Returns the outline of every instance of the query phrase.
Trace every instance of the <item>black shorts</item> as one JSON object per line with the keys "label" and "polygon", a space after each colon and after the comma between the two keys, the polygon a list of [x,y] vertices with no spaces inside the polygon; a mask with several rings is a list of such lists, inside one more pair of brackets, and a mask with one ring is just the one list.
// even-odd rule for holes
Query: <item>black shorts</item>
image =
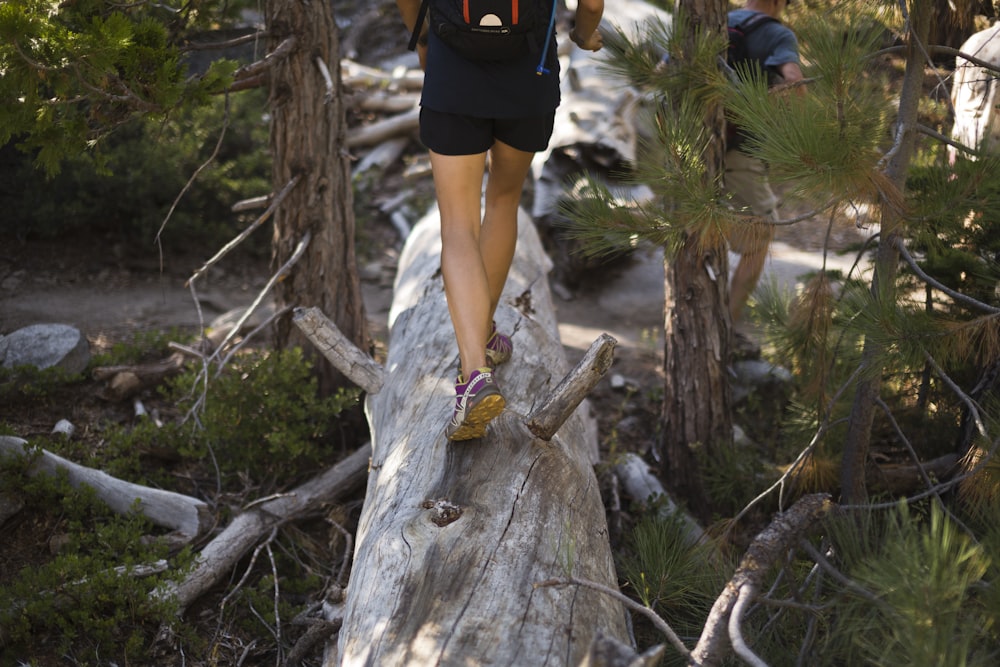
{"label": "black shorts", "polygon": [[546,149],[553,130],[555,112],[536,117],[488,119],[436,111],[422,107],[420,113],[420,138],[425,147],[436,153],[444,155],[471,155],[486,152],[497,139],[516,149],[527,152],[538,152]]}

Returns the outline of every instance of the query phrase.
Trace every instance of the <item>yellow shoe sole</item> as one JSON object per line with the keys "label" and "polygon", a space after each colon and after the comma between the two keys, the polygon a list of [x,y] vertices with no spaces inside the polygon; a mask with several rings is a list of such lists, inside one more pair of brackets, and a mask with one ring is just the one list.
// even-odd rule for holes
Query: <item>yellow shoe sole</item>
{"label": "yellow shoe sole", "polygon": [[452,433],[447,438],[452,441],[461,441],[480,438],[484,435],[488,424],[503,412],[505,405],[505,400],[501,394],[493,394],[483,398],[469,413],[461,425]]}

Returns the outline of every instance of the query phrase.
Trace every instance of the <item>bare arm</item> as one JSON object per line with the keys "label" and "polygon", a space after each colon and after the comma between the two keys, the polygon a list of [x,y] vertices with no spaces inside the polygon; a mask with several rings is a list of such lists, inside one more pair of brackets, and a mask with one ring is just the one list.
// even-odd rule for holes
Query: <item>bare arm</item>
{"label": "bare arm", "polygon": [[582,49],[593,51],[599,50],[603,45],[603,39],[598,30],[604,8],[604,0],[579,0],[575,17],[575,26],[570,32],[570,39]]}
{"label": "bare arm", "polygon": [[[395,0],[404,24],[408,32],[412,34],[414,28],[418,17],[421,0]],[[421,38],[418,40],[417,49],[421,68],[423,69],[425,65],[427,47],[426,34],[428,26],[426,20],[422,29]]]}
{"label": "bare arm", "polygon": [[[799,64],[796,62],[788,62],[778,66],[779,72],[783,79],[782,83],[786,86],[791,86],[798,82],[803,80],[804,77]],[[805,88],[802,86],[796,86],[796,93],[800,95],[805,94]]]}

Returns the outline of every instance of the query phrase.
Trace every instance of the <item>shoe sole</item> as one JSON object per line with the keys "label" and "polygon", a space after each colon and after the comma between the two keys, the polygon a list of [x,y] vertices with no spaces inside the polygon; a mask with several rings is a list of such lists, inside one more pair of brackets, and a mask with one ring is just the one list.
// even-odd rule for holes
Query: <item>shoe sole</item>
{"label": "shoe sole", "polygon": [[461,425],[451,434],[447,436],[450,441],[460,441],[481,438],[485,433],[488,424],[502,413],[505,407],[505,400],[501,394],[493,394],[483,398],[477,405],[472,408]]}

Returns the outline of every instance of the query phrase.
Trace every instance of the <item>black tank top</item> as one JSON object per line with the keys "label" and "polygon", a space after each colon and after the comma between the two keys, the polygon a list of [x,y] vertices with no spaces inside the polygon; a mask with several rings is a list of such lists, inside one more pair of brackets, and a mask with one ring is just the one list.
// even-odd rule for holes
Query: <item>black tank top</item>
{"label": "black tank top", "polygon": [[560,101],[558,61],[555,36],[551,34],[545,65],[549,72],[538,75],[537,71],[542,54],[527,52],[521,57],[513,60],[500,62],[473,61],[462,58],[446,45],[431,30],[429,34],[428,52],[421,101],[421,105],[433,110],[482,118],[519,118],[545,115],[555,110]]}

